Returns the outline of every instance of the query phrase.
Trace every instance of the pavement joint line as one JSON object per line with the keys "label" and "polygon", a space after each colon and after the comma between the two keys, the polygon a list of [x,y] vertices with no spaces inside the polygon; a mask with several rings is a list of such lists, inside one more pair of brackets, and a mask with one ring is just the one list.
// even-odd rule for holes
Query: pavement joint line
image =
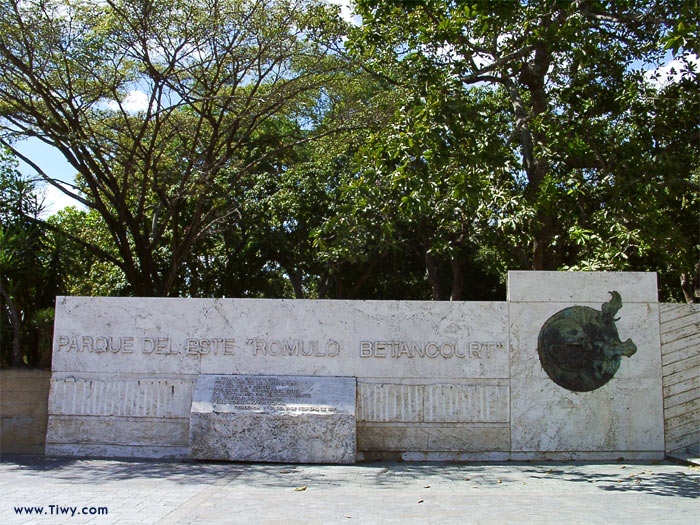
{"label": "pavement joint line", "polygon": [[168,525],[174,523],[178,523],[195,509],[212,497],[222,488],[230,483],[249,469],[249,467],[238,464],[232,466],[231,472],[213,482],[207,485],[201,490],[184,502],[171,512],[167,514],[154,523],[160,525]]}

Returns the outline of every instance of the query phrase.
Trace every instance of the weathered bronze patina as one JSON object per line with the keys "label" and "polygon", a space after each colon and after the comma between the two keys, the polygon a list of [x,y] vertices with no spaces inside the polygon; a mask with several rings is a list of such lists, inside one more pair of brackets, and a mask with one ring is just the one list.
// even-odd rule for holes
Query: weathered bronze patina
{"label": "weathered bronze patina", "polygon": [[582,306],[575,306],[564,309],[551,316],[541,328],[538,339],[538,352],[542,366],[548,375],[555,383],[568,390],[582,392],[594,390],[604,385],[613,378],[619,367],[622,354],[629,357],[636,353],[637,348],[630,338],[624,342],[620,340],[615,322],[620,319],[613,316],[623,306],[619,292],[611,291],[612,299],[602,305],[601,311]]}

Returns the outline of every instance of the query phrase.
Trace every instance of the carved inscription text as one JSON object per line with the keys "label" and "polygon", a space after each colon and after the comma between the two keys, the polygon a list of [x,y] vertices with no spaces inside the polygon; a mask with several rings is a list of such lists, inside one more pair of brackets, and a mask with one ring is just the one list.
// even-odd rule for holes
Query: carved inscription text
{"label": "carved inscription text", "polygon": [[494,351],[502,350],[505,344],[496,342],[442,342],[419,342],[397,341],[361,341],[359,355],[363,358],[440,358],[479,358]]}
{"label": "carved inscription text", "polygon": [[312,396],[309,392],[305,391],[303,383],[276,377],[237,376],[235,380],[231,378],[217,378],[214,385],[211,401],[214,405],[226,405],[231,406],[237,410],[251,410],[256,411],[269,409],[286,412],[307,412],[332,413],[336,410],[330,406],[310,404],[309,401]]}
{"label": "carved inscription text", "polygon": [[[233,356],[245,354],[257,357],[289,358],[293,357],[316,358],[334,358],[343,355],[343,344],[331,338],[320,340],[248,338],[241,341],[231,338],[220,337],[198,338],[188,338],[178,343],[168,337],[158,336],[137,337],[131,336],[76,336],[58,335],[56,339],[56,348],[58,352],[81,352],[119,354],[132,354],[136,352],[148,355],[178,355],[182,354],[190,356],[225,355]],[[504,350],[505,346],[503,342],[459,341],[409,341],[393,340],[371,341],[360,341],[357,355],[361,358],[394,359],[479,359]]]}

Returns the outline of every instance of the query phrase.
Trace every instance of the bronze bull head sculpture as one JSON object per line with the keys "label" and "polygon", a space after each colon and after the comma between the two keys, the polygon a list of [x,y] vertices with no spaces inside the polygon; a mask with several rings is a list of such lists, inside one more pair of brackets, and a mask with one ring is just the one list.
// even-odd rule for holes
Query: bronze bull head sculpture
{"label": "bronze bull head sculpture", "polygon": [[619,320],[615,315],[622,306],[621,295],[616,291],[611,291],[611,300],[603,304],[600,311],[585,306],[575,306],[564,309],[551,316],[541,328],[538,339],[538,353],[543,369],[554,382],[566,389],[579,392],[591,391],[601,387],[613,378],[620,365],[621,356],[631,357],[638,349],[630,339],[621,342],[615,322]]}

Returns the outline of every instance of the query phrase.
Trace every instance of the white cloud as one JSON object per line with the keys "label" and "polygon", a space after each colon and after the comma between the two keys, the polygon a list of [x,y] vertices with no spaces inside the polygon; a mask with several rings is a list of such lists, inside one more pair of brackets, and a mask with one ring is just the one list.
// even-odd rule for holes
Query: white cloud
{"label": "white cloud", "polygon": [[361,23],[361,16],[354,14],[354,9],[352,0],[327,0],[327,2],[334,5],[338,5],[341,9],[341,17],[347,22],[359,26]]}
{"label": "white cloud", "polygon": [[70,197],[54,186],[46,183],[45,187],[38,191],[41,200],[43,196],[43,210],[41,214],[41,218],[46,218],[69,206],[75,206],[76,208],[84,210],[85,206],[81,203]]}
{"label": "white cloud", "polygon": [[[126,112],[133,113],[144,111],[148,108],[149,98],[147,94],[138,90],[131,90],[127,95],[122,102],[122,107]],[[107,104],[110,109],[115,111],[119,111],[119,104],[115,101],[111,101]]]}
{"label": "white cloud", "polygon": [[646,80],[656,88],[661,88],[670,83],[674,83],[679,81],[683,78],[689,78],[688,64],[692,64],[696,73],[700,67],[700,61],[696,54],[689,54],[682,57],[676,58],[655,69],[645,71],[644,75]]}

